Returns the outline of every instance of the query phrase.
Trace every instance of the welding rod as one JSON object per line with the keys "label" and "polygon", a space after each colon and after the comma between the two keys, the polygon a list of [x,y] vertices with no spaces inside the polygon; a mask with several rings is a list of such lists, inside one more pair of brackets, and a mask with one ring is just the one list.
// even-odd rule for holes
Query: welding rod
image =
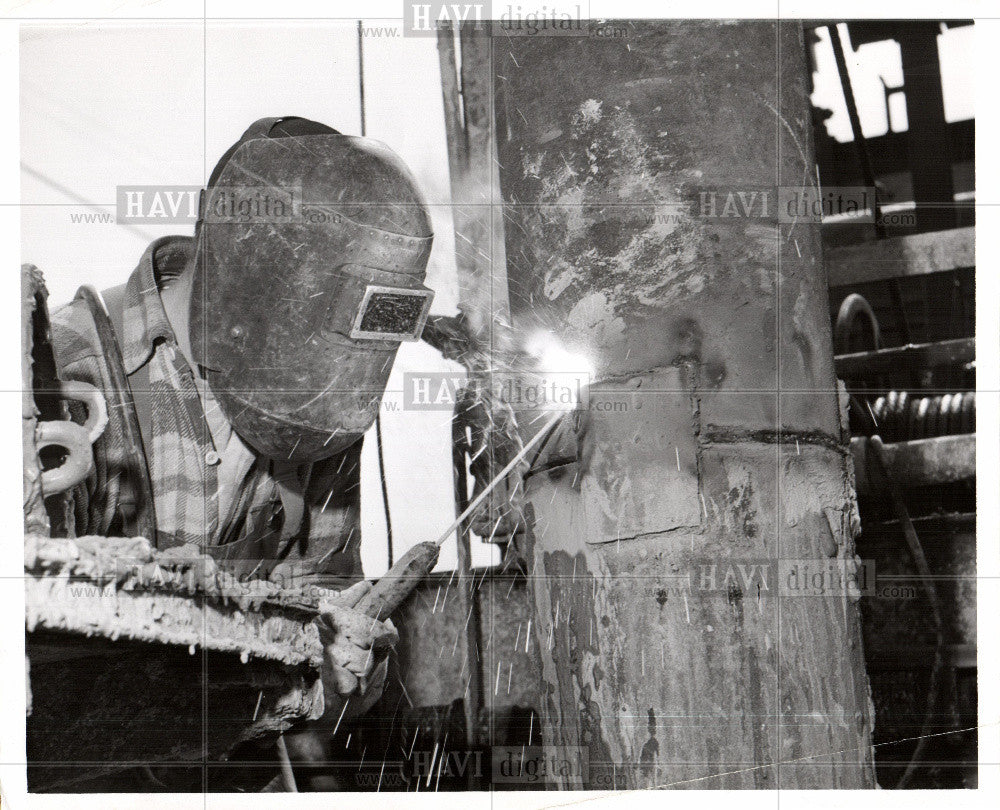
{"label": "welding rod", "polygon": [[389,616],[407,597],[419,581],[429,573],[437,563],[441,546],[497,486],[502,481],[514,470],[517,465],[566,413],[558,410],[545,422],[541,428],[469,504],[448,528],[435,541],[424,541],[410,548],[374,586],[354,608],[374,618],[381,619]]}

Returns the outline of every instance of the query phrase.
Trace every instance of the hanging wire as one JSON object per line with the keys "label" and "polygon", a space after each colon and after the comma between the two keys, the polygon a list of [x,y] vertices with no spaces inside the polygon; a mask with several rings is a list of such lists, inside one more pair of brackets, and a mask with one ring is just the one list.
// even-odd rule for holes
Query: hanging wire
{"label": "hanging wire", "polygon": [[[385,520],[387,544],[387,566],[392,567],[394,560],[394,552],[393,535],[387,486],[384,456],[381,420],[381,409],[376,414],[375,422],[378,466]],[[358,40],[359,97],[360,119],[360,133],[362,137],[366,136],[365,91],[364,76],[363,39],[363,22],[359,19],[357,24]]]}

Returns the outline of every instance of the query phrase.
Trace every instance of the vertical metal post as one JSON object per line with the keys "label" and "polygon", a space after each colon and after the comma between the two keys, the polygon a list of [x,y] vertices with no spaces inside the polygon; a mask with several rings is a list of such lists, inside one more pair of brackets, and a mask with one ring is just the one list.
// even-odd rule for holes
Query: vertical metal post
{"label": "vertical metal post", "polygon": [[[885,234],[881,218],[878,190],[867,144],[862,130],[852,83],[848,69],[840,31],[838,25],[831,25],[827,27],[844,96],[855,145],[865,184],[872,189],[874,196],[874,207],[875,233],[877,238],[884,238]],[[902,338],[904,344],[911,343],[911,332],[903,303],[901,287],[898,278],[889,279],[890,294],[897,317]]]}
{"label": "vertical metal post", "polygon": [[907,145],[912,177],[918,231],[942,230],[956,227],[958,223],[958,209],[954,202],[954,183],[951,161],[952,148],[944,110],[943,89],[938,45],[939,23],[932,21],[901,21],[898,36],[903,70],[908,128]]}
{"label": "vertical metal post", "polygon": [[[386,529],[387,553],[387,567],[391,568],[394,562],[394,548],[391,515],[387,486],[381,419],[381,410],[378,411],[375,419],[377,458],[383,507]],[[363,41],[363,21],[359,19],[357,24],[358,42],[359,100],[360,133],[362,137],[366,136],[366,118]]]}
{"label": "vertical metal post", "polygon": [[577,428],[575,460],[563,440],[557,457],[527,478],[529,560],[535,632],[543,661],[543,743],[565,766],[560,787],[872,788],[871,706],[861,647],[856,588],[841,579],[823,591],[808,575],[857,575],[853,539],[857,518],[840,419],[818,220],[803,207],[816,193],[802,33],[798,23],[697,21],[609,23],[602,25],[602,36],[513,36],[494,39],[499,173],[506,209],[507,267],[515,332],[545,329],[593,360],[598,378]]}
{"label": "vertical metal post", "polygon": [[[464,670],[468,673],[463,699],[466,728],[466,743],[470,751],[478,747],[480,715],[483,702],[483,680],[480,656],[481,642],[481,614],[478,596],[474,587],[474,576],[471,564],[471,540],[468,520],[461,523],[456,530],[457,546],[457,586],[460,615],[464,617],[463,640]],[[468,508],[467,444],[464,420],[457,414],[452,423],[452,446],[456,507],[460,515]]]}
{"label": "vertical metal post", "polygon": [[[488,279],[491,272],[488,235],[481,226],[481,206],[468,206],[475,183],[471,166],[482,159],[481,154],[473,157],[468,130],[462,112],[463,106],[455,46],[455,30],[444,24],[438,31],[438,45],[453,208],[453,217],[460,291],[460,306],[472,325],[477,340],[482,342],[489,323],[484,317],[489,311],[480,298],[481,291],[488,288]],[[478,730],[484,695],[480,646],[481,613],[471,565],[471,541],[468,521],[463,521],[456,530],[458,603],[464,620],[462,647],[467,680],[463,698],[467,746],[471,750],[479,744]],[[456,507],[460,515],[468,507],[468,489],[466,424],[463,416],[465,405],[460,403],[452,420],[452,446]]]}

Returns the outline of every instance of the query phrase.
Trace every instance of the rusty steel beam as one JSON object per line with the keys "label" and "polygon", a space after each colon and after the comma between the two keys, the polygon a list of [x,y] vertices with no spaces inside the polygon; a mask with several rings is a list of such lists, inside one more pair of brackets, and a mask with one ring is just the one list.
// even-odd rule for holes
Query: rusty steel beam
{"label": "rusty steel beam", "polygon": [[459,35],[461,46],[461,67],[456,66],[455,31],[447,23],[438,29],[438,46],[448,151],[460,308],[479,346],[492,346],[497,326],[504,327],[509,321],[504,249],[502,208],[499,203],[496,149],[494,140],[492,84],[488,81],[492,56],[491,41],[474,28],[462,26]]}
{"label": "rusty steel beam", "polygon": [[[494,38],[497,129],[513,325],[518,334],[549,330],[569,349],[589,355],[598,372],[589,410],[568,417],[549,458],[545,448],[526,483],[533,632],[542,657],[542,727],[546,749],[568,765],[557,781],[562,788],[864,788],[873,786],[872,711],[861,648],[856,598],[848,589],[807,598],[780,590],[771,574],[790,559],[837,567],[854,566],[857,519],[840,422],[818,222],[779,221],[754,192],[776,199],[778,187],[816,193],[802,27],[792,22],[621,22],[627,36]],[[740,207],[735,217],[718,214],[727,200]],[[704,203],[717,193],[717,213]]]}
{"label": "rusty steel beam", "polygon": [[[449,24],[439,27],[437,38],[443,98],[459,289],[459,308],[464,315],[477,349],[485,354],[493,342],[495,325],[509,323],[503,253],[502,207],[492,205],[498,187],[492,119],[492,86],[488,81],[476,83],[476,76],[489,77],[490,41],[456,32]],[[472,571],[469,521],[465,521],[456,528],[458,564],[457,599],[462,615],[468,617],[459,634],[462,639],[463,706],[467,747],[473,749],[479,741],[480,717],[484,702],[480,609],[474,586],[475,577]],[[464,422],[456,416],[452,421],[454,481],[457,507],[462,513],[468,504]],[[457,65],[456,36],[461,39],[461,70]]]}

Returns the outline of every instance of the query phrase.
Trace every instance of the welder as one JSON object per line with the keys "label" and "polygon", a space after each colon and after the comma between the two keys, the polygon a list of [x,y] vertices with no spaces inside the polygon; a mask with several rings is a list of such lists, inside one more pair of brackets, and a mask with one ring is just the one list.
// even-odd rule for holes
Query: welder
{"label": "welder", "polygon": [[[148,536],[161,548],[188,547],[209,555],[236,574],[297,583],[312,581],[339,591],[339,598],[324,603],[326,721],[365,712],[378,698],[385,683],[387,652],[399,637],[390,620],[375,621],[352,608],[365,593],[360,556],[360,460],[363,436],[374,421],[400,341],[421,338],[433,294],[423,284],[433,235],[426,205],[403,161],[380,142],[341,134],[326,125],[295,117],[257,120],[221,158],[202,193],[194,237],[164,237],[150,244],[125,285],[99,294],[89,287],[53,316],[54,340],[62,379],[90,382],[105,392],[113,419],[94,448],[95,472],[75,490],[65,521],[78,534]],[[316,744],[303,737],[301,748]]]}

